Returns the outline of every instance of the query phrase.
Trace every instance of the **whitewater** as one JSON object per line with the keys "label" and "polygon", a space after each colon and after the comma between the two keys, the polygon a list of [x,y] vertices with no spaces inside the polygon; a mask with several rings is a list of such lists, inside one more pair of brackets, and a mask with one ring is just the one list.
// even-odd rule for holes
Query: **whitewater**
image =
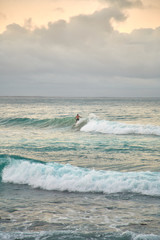
{"label": "whitewater", "polygon": [[131,172],[125,173],[110,171],[99,171],[84,169],[85,168],[74,167],[68,164],[65,165],[54,163],[45,164],[26,161],[24,160],[14,160],[16,161],[11,161],[3,171],[2,178],[4,182],[19,184],[27,184],[34,188],[40,188],[48,190],[53,190],[75,192],[82,192],[109,193],[118,193],[122,192],[139,193],[153,196],[160,196],[160,173],[144,172]]}
{"label": "whitewater", "polygon": [[[128,239],[160,239],[160,119],[160,98],[54,98],[32,97],[0,97],[0,239],[38,239]],[[76,124],[75,117],[79,113],[81,117],[80,121]]]}

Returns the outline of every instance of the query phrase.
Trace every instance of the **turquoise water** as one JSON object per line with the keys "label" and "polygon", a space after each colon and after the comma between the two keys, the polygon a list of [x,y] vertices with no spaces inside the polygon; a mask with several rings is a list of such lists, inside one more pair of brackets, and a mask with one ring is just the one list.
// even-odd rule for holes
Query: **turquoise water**
{"label": "turquoise water", "polygon": [[[13,97],[0,97],[0,239],[104,239],[160,239],[160,119],[160,98],[143,99],[139,98],[69,98]],[[75,117],[78,112],[81,116],[80,121],[75,125]]]}

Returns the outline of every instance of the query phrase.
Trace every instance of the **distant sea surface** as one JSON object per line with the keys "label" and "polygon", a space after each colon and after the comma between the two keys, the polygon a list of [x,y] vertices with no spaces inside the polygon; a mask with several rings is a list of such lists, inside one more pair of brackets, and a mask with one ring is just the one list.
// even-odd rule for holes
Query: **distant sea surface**
{"label": "distant sea surface", "polygon": [[[0,97],[0,240],[7,240],[23,239],[28,240],[63,240],[107,239],[112,240],[153,240],[160,239],[160,98],[54,98],[32,97]],[[76,125],[75,117],[78,112],[81,116],[80,120]]]}

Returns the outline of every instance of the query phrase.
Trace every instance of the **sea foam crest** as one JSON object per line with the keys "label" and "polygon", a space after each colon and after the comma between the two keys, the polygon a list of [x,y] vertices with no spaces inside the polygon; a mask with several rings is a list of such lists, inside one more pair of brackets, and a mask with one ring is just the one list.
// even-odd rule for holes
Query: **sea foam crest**
{"label": "sea foam crest", "polygon": [[144,194],[149,195],[155,195],[160,196],[160,173],[146,172],[126,172],[106,171],[102,170],[98,171],[84,168],[76,167],[69,164],[64,165],[56,163],[48,163],[46,164],[20,160],[14,160],[7,166],[3,169],[2,176],[2,181],[7,182],[19,184],[27,184],[35,188],[40,188],[48,190],[68,191],[79,192],[95,192],[108,193],[127,192],[131,192]]}
{"label": "sea foam crest", "polygon": [[90,118],[87,124],[83,126],[80,130],[81,131],[86,132],[90,132],[110,134],[135,134],[152,135],[156,135],[160,136],[160,126],[147,125],[133,124],[128,124],[119,122],[102,120],[95,118]]}

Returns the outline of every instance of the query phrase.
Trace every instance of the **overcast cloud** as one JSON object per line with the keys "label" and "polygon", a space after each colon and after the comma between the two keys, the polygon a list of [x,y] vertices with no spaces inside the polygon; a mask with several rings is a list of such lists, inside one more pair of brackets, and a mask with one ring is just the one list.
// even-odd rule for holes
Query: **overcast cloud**
{"label": "overcast cloud", "polygon": [[[63,20],[48,23],[48,27],[37,28],[33,31],[29,30],[33,20],[26,21],[23,27],[14,23],[8,26],[5,32],[0,35],[0,95],[31,95],[54,96],[104,96],[108,97],[115,96],[160,96],[160,27],[156,29],[138,29],[129,34],[119,32],[114,30],[111,24],[111,20],[114,19],[118,22],[125,21],[126,17],[121,10],[116,7],[111,7],[100,10],[90,15],[81,15],[71,18],[69,22]],[[132,1],[132,6],[130,5],[131,1],[127,0],[118,0],[117,3],[124,7],[128,4],[128,7],[138,6],[142,6],[141,1]]]}

